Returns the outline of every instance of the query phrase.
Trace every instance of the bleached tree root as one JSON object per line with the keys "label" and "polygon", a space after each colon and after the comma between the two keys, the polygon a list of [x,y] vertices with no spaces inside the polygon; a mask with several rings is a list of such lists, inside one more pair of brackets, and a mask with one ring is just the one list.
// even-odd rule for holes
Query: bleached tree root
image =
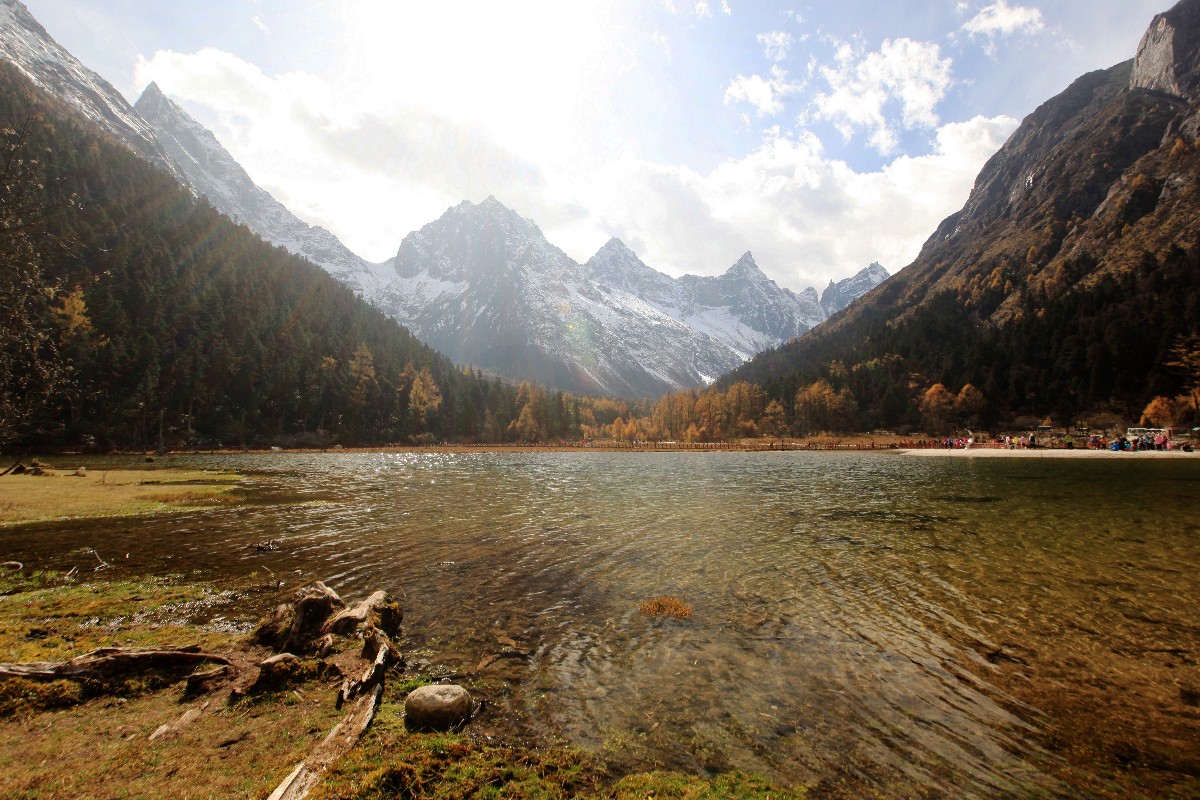
{"label": "bleached tree root", "polygon": [[205,663],[215,663],[234,668],[233,662],[223,656],[202,652],[198,644],[176,647],[138,648],[109,647],[97,649],[64,662],[43,662],[0,664],[0,678],[21,678],[37,680],[78,679]]}
{"label": "bleached tree root", "polygon": [[385,642],[378,647],[374,660],[360,678],[345,682],[338,694],[338,708],[346,700],[358,697],[349,712],[269,796],[268,800],[302,800],[317,783],[328,768],[356,745],[374,718],[382,696],[386,671],[395,651],[386,635],[376,629],[370,629]]}

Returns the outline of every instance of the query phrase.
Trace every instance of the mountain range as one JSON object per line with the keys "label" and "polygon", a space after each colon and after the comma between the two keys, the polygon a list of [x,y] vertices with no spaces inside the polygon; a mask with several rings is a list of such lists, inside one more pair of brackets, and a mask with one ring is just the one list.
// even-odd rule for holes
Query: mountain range
{"label": "mountain range", "polygon": [[[642,396],[709,383],[756,353],[808,330],[830,316],[812,289],[800,296],[776,284],[758,268],[749,252],[719,277],[684,276],[676,280],[647,266],[619,240],[612,239],[582,266],[548,241],[537,226],[491,197],[477,204],[464,202],[404,239],[392,263],[396,277],[371,299],[384,311],[411,329],[417,336],[459,362],[576,391]],[[887,275],[875,265],[827,291],[837,302],[855,288],[861,292]]]}
{"label": "mountain range", "polygon": [[640,396],[705,384],[759,352],[808,331],[888,276],[877,263],[827,288],[820,298],[813,289],[797,294],[772,282],[747,253],[722,276],[671,278],[648,267],[618,241],[609,242],[584,266],[548,242],[537,227],[493,199],[451,207],[441,218],[405,238],[395,258],[378,265],[358,256],[326,229],[303,222],[255,182],[212,134],[151,83],[132,107],[107,83],[59,46],[17,0],[0,0],[0,55],[16,64],[34,83],[80,111],[141,156],[162,167],[221,212],[266,240],[318,265],[456,361],[516,380],[532,379],[560,389]]}

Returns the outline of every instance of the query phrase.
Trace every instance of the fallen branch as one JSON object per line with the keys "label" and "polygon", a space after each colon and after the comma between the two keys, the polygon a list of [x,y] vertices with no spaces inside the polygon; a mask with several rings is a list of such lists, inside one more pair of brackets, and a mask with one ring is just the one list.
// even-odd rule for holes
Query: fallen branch
{"label": "fallen branch", "polygon": [[94,569],[94,571],[99,571],[104,569],[111,568],[112,565],[102,559],[94,548],[89,548],[91,553],[96,557],[99,563]]}
{"label": "fallen branch", "polygon": [[382,684],[387,665],[394,660],[395,649],[387,635],[377,629],[371,629],[371,633],[376,643],[376,651],[372,662],[359,678],[344,681],[335,700],[335,707],[340,709],[344,702],[352,699],[376,684]]}
{"label": "fallen branch", "polygon": [[133,648],[111,647],[97,649],[64,662],[43,662],[0,664],[0,678],[22,678],[42,680],[51,680],[63,678],[78,678],[192,664],[204,662],[212,662],[234,667],[233,662],[223,656],[202,652],[198,644],[179,647],[151,648]]}
{"label": "fallen branch", "polygon": [[293,770],[267,799],[269,800],[303,800],[320,779],[322,773],[339,758],[353,748],[366,730],[376,714],[383,691],[383,684],[379,683],[371,694],[361,697],[348,714],[335,726],[324,740],[300,763]]}

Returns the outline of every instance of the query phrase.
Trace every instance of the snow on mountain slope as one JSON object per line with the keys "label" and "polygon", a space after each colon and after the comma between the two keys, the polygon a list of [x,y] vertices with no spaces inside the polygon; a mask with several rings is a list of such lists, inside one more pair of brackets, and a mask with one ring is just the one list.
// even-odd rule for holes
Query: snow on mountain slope
{"label": "snow on mountain slope", "polygon": [[118,91],[96,73],[86,67],[55,41],[18,0],[0,0],[0,57],[12,63],[38,87],[69,105],[142,156],[172,174],[183,183],[188,183],[160,145],[153,128],[142,119]]}
{"label": "snow on mountain slope", "polygon": [[747,253],[721,276],[704,277],[686,275],[676,280],[647,266],[618,239],[607,242],[584,267],[589,278],[605,289],[626,291],[639,297],[655,309],[720,343],[728,352],[743,360],[810,329],[824,320],[826,316],[813,289],[797,294],[777,285],[758,268],[751,254]]}
{"label": "snow on mountain slope", "polygon": [[244,224],[265,240],[306,258],[369,299],[379,290],[384,279],[390,279],[390,268],[369,263],[353,253],[326,229],[306,224],[254,182],[241,166],[225,149],[213,134],[162,93],[156,84],[150,83],[133,108],[152,127],[164,149],[196,191],[205,196],[214,207],[237,222]]}
{"label": "snow on mountain slope", "polygon": [[378,304],[425,341],[457,360],[516,378],[531,378],[558,388],[644,396],[706,383],[759,352],[803,333],[827,317],[813,288],[797,295],[768,279],[748,253],[721,276],[674,279],[647,266],[619,240],[612,239],[582,266],[547,241],[538,227],[490,197],[477,205],[465,202],[448,210],[441,218],[405,238],[394,260],[396,277],[376,298]]}
{"label": "snow on mountain slope", "polygon": [[551,386],[578,391],[647,395],[700,383],[741,363],[708,337],[694,331],[628,290],[597,286],[587,278],[582,267],[546,240],[538,227],[490,197],[477,205],[465,202],[448,210],[441,218],[406,237],[395,258],[396,279],[377,296],[378,304],[422,339],[457,360],[517,378],[537,380]]}
{"label": "snow on mountain slope", "polygon": [[890,276],[887,270],[875,262],[850,277],[834,283],[832,280],[821,295],[820,304],[827,317],[832,316],[846,307],[853,301],[880,284]]}

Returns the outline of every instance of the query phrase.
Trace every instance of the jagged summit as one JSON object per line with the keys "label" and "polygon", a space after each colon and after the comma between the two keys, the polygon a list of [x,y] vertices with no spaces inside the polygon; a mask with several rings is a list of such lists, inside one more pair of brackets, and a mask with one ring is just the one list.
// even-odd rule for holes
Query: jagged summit
{"label": "jagged summit", "polygon": [[1139,45],[1130,80],[1129,87],[1163,92],[1184,99],[1196,100],[1200,93],[1200,0],[1182,0],[1168,11],[1155,16]]}
{"label": "jagged summit", "polygon": [[831,281],[820,297],[820,304],[828,316],[832,316],[848,306],[856,298],[863,295],[889,278],[889,272],[876,261],[852,276],[837,282]]}
{"label": "jagged summit", "polygon": [[747,251],[726,271],[725,275],[731,277],[737,277],[756,278],[760,276],[766,277],[756,262],[751,252]]}

